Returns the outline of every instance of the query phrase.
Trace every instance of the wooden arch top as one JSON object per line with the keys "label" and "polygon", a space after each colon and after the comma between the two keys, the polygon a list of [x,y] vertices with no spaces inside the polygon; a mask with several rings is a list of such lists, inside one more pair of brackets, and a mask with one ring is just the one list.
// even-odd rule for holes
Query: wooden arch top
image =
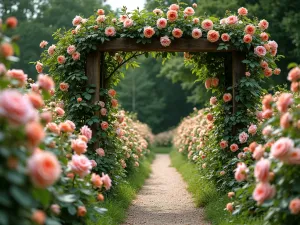
{"label": "wooden arch top", "polygon": [[158,39],[152,39],[150,43],[142,44],[144,43],[136,43],[137,39],[125,38],[119,38],[112,40],[99,45],[98,46],[98,51],[103,52],[114,52],[118,51],[131,52],[135,51],[148,52],[232,52],[235,50],[229,47],[227,50],[223,49],[221,50],[217,50],[219,43],[220,42],[212,43],[207,40],[203,38],[197,39],[190,39],[182,38],[173,40],[170,46],[166,47],[163,47]]}

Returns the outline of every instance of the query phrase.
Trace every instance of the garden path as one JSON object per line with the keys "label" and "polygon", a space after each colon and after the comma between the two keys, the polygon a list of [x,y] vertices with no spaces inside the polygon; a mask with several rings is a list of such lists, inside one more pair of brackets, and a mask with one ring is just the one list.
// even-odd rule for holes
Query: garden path
{"label": "garden path", "polygon": [[191,196],[186,189],[186,184],[176,169],[170,166],[170,159],[168,154],[157,154],[152,166],[152,173],[149,179],[146,180],[145,184],[130,207],[128,213],[126,222],[122,225],[191,225],[209,225],[209,223],[204,220],[204,213],[202,208],[196,208]]}

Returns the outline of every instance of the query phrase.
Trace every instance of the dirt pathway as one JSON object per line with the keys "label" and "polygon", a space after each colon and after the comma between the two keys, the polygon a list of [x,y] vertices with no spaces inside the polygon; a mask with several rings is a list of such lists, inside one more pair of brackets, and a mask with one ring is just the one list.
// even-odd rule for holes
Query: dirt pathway
{"label": "dirt pathway", "polygon": [[136,200],[134,200],[128,211],[128,217],[126,221],[123,225],[174,225],[178,224],[185,225],[208,225],[209,223],[204,220],[203,209],[195,207],[191,196],[186,189],[186,184],[182,179],[182,178],[175,168],[170,167],[170,160],[169,155],[158,154],[152,165],[152,173],[150,178],[146,181],[144,186],[137,196]]}

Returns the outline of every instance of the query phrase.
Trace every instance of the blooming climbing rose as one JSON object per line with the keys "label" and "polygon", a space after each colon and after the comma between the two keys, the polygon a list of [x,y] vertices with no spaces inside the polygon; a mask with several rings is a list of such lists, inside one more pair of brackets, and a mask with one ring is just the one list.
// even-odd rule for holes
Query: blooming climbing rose
{"label": "blooming climbing rose", "polygon": [[172,32],[172,35],[176,38],[181,38],[183,34],[183,31],[182,30],[178,28],[174,28]]}
{"label": "blooming climbing rose", "polygon": [[253,198],[258,204],[262,204],[265,200],[272,198],[275,194],[275,188],[272,186],[267,182],[261,182],[257,184],[255,189],[253,193]]}
{"label": "blooming climbing rose", "polygon": [[292,94],[288,93],[282,93],[279,97],[277,102],[276,104],[277,108],[279,111],[279,112],[283,113],[287,111],[289,106],[293,103],[293,98]]}
{"label": "blooming climbing rose", "polygon": [[268,21],[264,20],[261,20],[258,25],[261,30],[266,30],[267,29],[269,25]]}
{"label": "blooming climbing rose", "polygon": [[250,24],[246,26],[244,30],[245,33],[248,34],[253,35],[255,33],[256,29],[254,25]]}
{"label": "blooming climbing rose", "polygon": [[124,28],[128,28],[132,26],[133,24],[133,20],[128,18],[124,20],[123,25]]}
{"label": "blooming climbing rose", "polygon": [[202,32],[201,29],[197,28],[194,28],[192,32],[192,36],[194,39],[198,39],[202,36]]}
{"label": "blooming climbing rose", "polygon": [[210,98],[210,105],[216,105],[217,101],[217,98],[214,96]]}
{"label": "blooming climbing rose", "polygon": [[100,157],[104,157],[105,156],[105,152],[103,148],[98,148],[97,150],[96,148],[96,152]]}
{"label": "blooming climbing rose", "polygon": [[248,14],[248,10],[246,8],[242,7],[238,9],[238,14],[242,16],[246,16]]}
{"label": "blooming climbing rose", "polygon": [[158,18],[156,25],[157,23],[157,28],[160,29],[166,28],[167,24],[167,20],[164,18],[160,18],[159,20]]}
{"label": "blooming climbing rose", "polygon": [[102,9],[98,9],[97,12],[98,15],[104,15],[105,13],[106,12]]}
{"label": "blooming climbing rose", "polygon": [[51,57],[53,55],[56,48],[56,46],[55,45],[51,45],[48,49],[48,53]]}
{"label": "blooming climbing rose", "polygon": [[177,21],[175,20],[178,18],[178,14],[177,11],[173,10],[169,10],[167,13],[167,19],[171,22]]}
{"label": "blooming climbing rose", "polygon": [[101,179],[103,183],[103,185],[107,191],[108,190],[111,188],[112,184],[111,185],[112,182],[110,178],[107,174],[102,173],[102,175]]}
{"label": "blooming climbing rose", "polygon": [[227,42],[230,40],[230,36],[226,33],[223,33],[221,36],[222,41]]}
{"label": "blooming climbing rose", "polygon": [[91,177],[91,181],[94,187],[99,188],[101,188],[103,184],[102,180],[100,176],[94,173],[93,173]]}
{"label": "blooming climbing rose", "polygon": [[66,60],[65,56],[61,55],[57,57],[57,61],[59,64],[63,64],[67,61]]}
{"label": "blooming climbing rose", "polygon": [[232,100],[232,95],[229,93],[225,93],[223,96],[223,98],[224,102],[228,102]]}
{"label": "blooming climbing rose", "polygon": [[89,141],[92,137],[92,131],[88,126],[84,125],[80,130],[80,133],[86,137],[87,137],[87,138]]}
{"label": "blooming climbing rose", "polygon": [[226,19],[226,24],[232,25],[238,23],[238,17],[236,16],[232,16],[234,15],[230,16],[227,18]]}
{"label": "blooming climbing rose", "polygon": [[293,149],[294,145],[294,141],[289,138],[283,137],[279,139],[272,145],[271,150],[271,154],[274,158],[281,159],[283,159],[286,155],[287,157],[288,152]]}
{"label": "blooming climbing rose", "polygon": [[74,45],[70,45],[69,47],[68,45],[67,52],[70,56],[71,55],[76,51],[76,47]]}
{"label": "blooming climbing rose", "polygon": [[96,18],[96,22],[99,24],[103,23],[106,19],[106,16],[104,15],[100,15]]}
{"label": "blooming climbing rose", "polygon": [[300,213],[300,199],[298,198],[294,198],[296,199],[291,200],[289,204],[289,208],[292,214],[296,214],[295,215]]}
{"label": "blooming climbing rose", "polygon": [[154,14],[159,15],[161,16],[163,13],[163,11],[161,9],[155,8],[153,11]]}
{"label": "blooming climbing rose", "polygon": [[80,59],[80,53],[76,51],[76,53],[75,51],[72,55],[72,59],[76,61]]}
{"label": "blooming climbing rose", "polygon": [[286,78],[290,81],[294,81],[294,82],[299,80],[300,78],[300,68],[298,67],[293,67],[295,68],[291,69],[288,75],[288,78]]}
{"label": "blooming climbing rose", "polygon": [[62,82],[61,84],[60,82],[60,90],[63,91],[68,91],[69,85],[70,84],[66,83]]}
{"label": "blooming climbing rose", "polygon": [[82,217],[84,217],[86,215],[87,211],[86,207],[84,206],[79,206],[77,209],[77,216]]}
{"label": "blooming climbing rose", "polygon": [[244,35],[243,39],[244,43],[251,43],[252,41],[252,36],[249,34],[245,34],[247,35]]}
{"label": "blooming climbing rose", "polygon": [[253,124],[252,123],[248,129],[248,133],[252,135],[255,135],[257,131],[257,126]]}
{"label": "blooming climbing rose", "polygon": [[155,31],[152,27],[148,26],[146,27],[144,27],[144,32],[143,32],[145,37],[147,38],[151,38],[155,33]]}
{"label": "blooming climbing rose", "polygon": [[41,188],[45,188],[54,184],[58,179],[61,173],[61,167],[59,162],[55,155],[53,153],[46,151],[37,151],[28,159],[27,166],[29,175],[32,181],[35,186]]}
{"label": "blooming climbing rose", "polygon": [[81,21],[82,21],[82,17],[78,16],[76,16],[73,20],[72,22],[73,26],[77,26],[80,25]]}
{"label": "blooming climbing rose", "polygon": [[76,154],[72,156],[72,159],[68,164],[69,167],[72,171],[73,172],[81,177],[83,177],[89,174],[92,168],[92,165],[89,159],[84,155],[76,155]]}
{"label": "blooming climbing rose", "polygon": [[268,182],[269,178],[270,162],[269,160],[265,159],[261,159],[255,164],[254,175],[257,180],[257,181],[264,182]]}
{"label": "blooming climbing rose", "polygon": [[111,27],[107,27],[105,30],[105,35],[109,37],[112,37],[116,35],[116,31],[114,27],[110,26]]}
{"label": "blooming climbing rose", "polygon": [[198,18],[194,18],[193,21],[194,24],[199,24],[200,23],[200,19]]}
{"label": "blooming climbing rose", "polygon": [[38,61],[39,62],[37,62],[35,67],[38,73],[42,73],[43,69],[43,64]]}
{"label": "blooming climbing rose", "polygon": [[220,143],[220,147],[223,149],[227,148],[228,146],[228,142],[226,140],[222,140]]}
{"label": "blooming climbing rose", "polygon": [[233,143],[235,144],[231,144],[230,146],[230,150],[233,152],[236,152],[239,148],[237,144]]}
{"label": "blooming climbing rose", "polygon": [[194,9],[191,7],[187,7],[186,9],[185,7],[184,13],[185,15],[190,16],[194,15],[195,13]]}
{"label": "blooming climbing rose", "polygon": [[116,99],[112,99],[111,102],[113,108],[116,108],[118,105],[118,100]]}
{"label": "blooming climbing rose", "polygon": [[213,22],[211,20],[207,19],[206,19],[201,23],[201,27],[206,30],[210,30],[213,29]]}
{"label": "blooming climbing rose", "polygon": [[75,139],[77,140],[72,140],[71,145],[72,148],[76,153],[77,154],[79,155],[85,153],[87,150],[87,146],[86,142],[80,139]]}
{"label": "blooming climbing rose", "polygon": [[245,163],[238,163],[237,167],[235,171],[235,179],[239,182],[243,181],[247,178],[247,174],[249,170],[247,167]]}
{"label": "blooming climbing rose", "polygon": [[108,95],[111,97],[115,97],[117,93],[114,89],[110,89],[109,91],[108,89]]}
{"label": "blooming climbing rose", "polygon": [[218,31],[213,30],[209,30],[207,34],[207,37],[208,41],[213,42],[215,42],[219,40],[220,35]]}
{"label": "blooming climbing rose", "polygon": [[27,137],[29,146],[34,147],[38,146],[40,143],[45,137],[44,127],[38,122],[34,121],[31,122],[26,124],[25,130],[26,136]]}
{"label": "blooming climbing rose", "polygon": [[160,38],[160,42],[162,46],[166,47],[170,46],[171,42],[171,41],[168,36],[164,36]]}
{"label": "blooming climbing rose", "polygon": [[259,55],[257,56],[262,57],[266,55],[266,49],[262,46],[257,46],[254,51],[256,55]]}
{"label": "blooming climbing rose", "polygon": [[249,135],[247,133],[243,132],[239,134],[239,139],[240,143],[246,143],[248,139]]}
{"label": "blooming climbing rose", "polygon": [[180,9],[179,5],[175,4],[171,4],[169,8],[169,10],[173,10],[178,11]]}
{"label": "blooming climbing rose", "polygon": [[262,41],[268,41],[269,37],[270,36],[266,33],[264,32],[260,34],[260,37]]}
{"label": "blooming climbing rose", "polygon": [[23,72],[25,71],[17,69],[11,69],[13,70],[8,70],[6,75],[9,77],[18,81],[20,85],[21,86],[25,85],[27,81],[28,75]]}
{"label": "blooming climbing rose", "polygon": [[109,125],[108,124],[106,121],[103,121],[101,124],[102,131],[103,130],[107,130]]}

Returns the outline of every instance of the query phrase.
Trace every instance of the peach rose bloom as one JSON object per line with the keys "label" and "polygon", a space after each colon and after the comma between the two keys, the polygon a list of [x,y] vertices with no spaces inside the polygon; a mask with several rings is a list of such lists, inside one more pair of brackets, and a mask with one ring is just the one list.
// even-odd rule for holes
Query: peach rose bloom
{"label": "peach rose bloom", "polygon": [[263,111],[262,115],[264,119],[268,119],[272,117],[273,115],[273,111],[269,109],[267,109]]}
{"label": "peach rose bloom", "polygon": [[231,144],[230,146],[230,150],[233,152],[236,152],[239,148],[237,144],[233,143],[235,144]]}
{"label": "peach rose bloom", "polygon": [[25,74],[23,70],[16,69],[12,69],[7,71],[7,75],[8,77],[19,81],[19,82],[22,87],[25,83],[26,84],[28,76],[29,75]]}
{"label": "peach rose bloom", "polygon": [[268,28],[269,24],[266,20],[261,20],[258,25],[261,30],[266,30]]}
{"label": "peach rose bloom", "polygon": [[279,111],[279,112],[283,113],[287,111],[289,106],[293,103],[293,95],[289,93],[283,93],[279,96],[278,100],[276,104],[277,108]]}
{"label": "peach rose bloom", "polygon": [[299,90],[299,83],[297,82],[292,82],[291,85],[290,90],[293,92],[298,92]]}
{"label": "peach rose bloom", "polygon": [[119,20],[119,21],[123,23],[128,17],[127,15],[120,15]]}
{"label": "peach rose bloom", "polygon": [[251,24],[250,24],[246,26],[244,30],[245,33],[247,34],[254,35],[256,30],[255,26]]}
{"label": "peach rose bloom", "polygon": [[270,36],[266,33],[264,32],[260,34],[260,37],[262,41],[268,41],[269,37]]}
{"label": "peach rose bloom", "polygon": [[51,56],[54,54],[56,47],[55,45],[51,45],[48,49],[48,54]]}
{"label": "peach rose bloom", "polygon": [[292,121],[292,117],[290,113],[288,112],[284,113],[280,118],[280,125],[282,129],[286,129],[289,128]]}
{"label": "peach rose bloom", "polygon": [[213,28],[213,22],[211,20],[207,19],[206,18],[203,22],[202,20],[201,26],[203,29],[208,30],[212,30]]}
{"label": "peach rose bloom", "polygon": [[221,36],[222,41],[227,42],[230,40],[230,36],[226,33],[223,33]]}
{"label": "peach rose bloom", "polygon": [[193,18],[193,23],[195,24],[199,24],[200,22],[199,18]]}
{"label": "peach rose bloom", "polygon": [[69,124],[71,128],[71,132],[75,132],[74,131],[76,127],[74,123],[75,122],[69,121],[71,120],[66,120],[65,123]]}
{"label": "peach rose bloom", "polygon": [[155,31],[152,27],[148,26],[146,27],[144,27],[144,31],[143,32],[145,37],[147,38],[151,38],[155,33]]}
{"label": "peach rose bloom", "polygon": [[68,45],[67,52],[70,56],[71,55],[76,51],[76,47],[74,45],[70,45],[69,47]]}
{"label": "peach rose bloom", "polygon": [[275,194],[275,188],[271,186],[268,182],[262,182],[257,184],[255,189],[253,193],[253,198],[259,205],[263,203],[266,200],[272,198]]}
{"label": "peach rose bloom", "polygon": [[289,151],[293,149],[294,145],[294,141],[289,138],[283,137],[279,139],[272,145],[271,150],[271,155],[275,158],[279,159],[283,159],[288,153]]}
{"label": "peach rose bloom", "polygon": [[230,16],[227,18],[226,19],[226,24],[231,25],[237,24],[238,22],[238,17],[236,16],[232,16],[234,15]]}
{"label": "peach rose bloom", "polygon": [[277,50],[278,46],[278,43],[277,45],[276,41],[271,40],[269,41],[268,42],[268,43],[270,47],[270,49],[275,50]]}
{"label": "peach rose bloom", "polygon": [[88,138],[89,141],[92,137],[92,131],[88,126],[84,125],[80,130],[80,133]]}
{"label": "peach rose bloom", "polygon": [[78,16],[76,16],[73,20],[72,22],[73,26],[77,26],[80,25],[81,21],[82,21],[82,17]]}
{"label": "peach rose bloom", "polygon": [[226,140],[222,140],[219,145],[220,145],[221,148],[224,149],[228,147],[228,142]]}
{"label": "peach rose bloom", "polygon": [[102,180],[100,176],[94,173],[93,173],[91,177],[91,181],[94,187],[99,188],[101,188],[103,184]]}
{"label": "peach rose bloom", "polygon": [[124,20],[123,25],[124,28],[128,28],[132,26],[133,24],[133,20],[128,18]]}
{"label": "peach rose bloom", "polygon": [[52,152],[44,151],[38,151],[33,154],[29,159],[28,157],[27,165],[28,173],[31,180],[34,185],[35,186],[39,188],[46,188],[52,185],[59,179],[61,172],[61,167],[59,162],[57,158]]}
{"label": "peach rose bloom", "polygon": [[290,151],[289,152],[287,158],[286,160],[285,158],[285,162],[289,163],[287,164],[299,165],[300,163],[300,149],[298,148],[296,148]]}
{"label": "peach rose bloom", "polygon": [[97,150],[96,148],[96,152],[100,157],[104,157],[105,156],[105,152],[104,149],[100,148],[98,148]]}
{"label": "peach rose bloom", "polygon": [[57,57],[57,61],[59,64],[63,64],[67,61],[66,60],[65,56],[61,55]]}
{"label": "peach rose bloom", "polygon": [[80,96],[78,99],[77,97],[77,101],[79,104],[82,100],[82,98]]}
{"label": "peach rose bloom", "polygon": [[44,225],[46,221],[46,215],[44,211],[40,210],[35,210],[32,215],[31,218],[31,220],[35,223],[40,225]]}
{"label": "peach rose bloom", "polygon": [[67,83],[63,83],[65,82],[59,84],[61,85],[59,86],[61,91],[67,92],[69,87],[69,84]]}
{"label": "peach rose bloom", "polygon": [[269,179],[269,174],[270,166],[271,164],[269,160],[265,159],[261,159],[255,164],[254,175],[257,180],[258,181],[263,182],[267,182]]}
{"label": "peach rose bloom", "polygon": [[111,185],[112,182],[110,178],[107,174],[102,173],[102,175],[101,179],[103,183],[104,188],[107,190],[109,190],[111,188],[112,184]]}
{"label": "peach rose bloom", "polygon": [[61,209],[59,205],[57,204],[53,204],[50,206],[51,212],[52,212],[56,215],[59,215],[61,213]]}
{"label": "peach rose bloom", "polygon": [[100,201],[104,201],[104,197],[103,194],[98,194],[97,196],[97,200]]}
{"label": "peach rose bloom", "polygon": [[62,108],[58,107],[57,108],[56,106],[55,111],[58,116],[62,116],[66,113],[65,112]]}
{"label": "peach rose bloom", "polygon": [[27,94],[27,96],[32,105],[37,109],[42,108],[40,107],[44,106],[44,102],[42,97],[41,95],[34,92],[31,92]]}
{"label": "peach rose bloom", "polygon": [[108,95],[113,98],[114,97],[115,97],[117,92],[113,89],[109,89],[111,90],[108,90]]}
{"label": "peach rose bloom", "polygon": [[177,11],[173,10],[169,10],[167,13],[167,19],[171,22],[177,21],[175,20],[178,18],[178,14]]}
{"label": "peach rose bloom", "polygon": [[252,123],[248,129],[248,133],[252,135],[255,135],[257,131],[257,126],[253,124]]}
{"label": "peach rose bloom", "polygon": [[223,98],[224,102],[228,102],[232,100],[232,95],[229,93],[225,93],[223,96]]}
{"label": "peach rose bloom", "polygon": [[29,99],[25,96],[24,96],[17,91],[12,89],[8,89],[1,92],[0,93],[0,117],[5,118],[12,124],[15,125],[20,125],[25,124],[35,119],[37,115],[37,111],[33,108],[32,104]]}
{"label": "peach rose bloom", "polygon": [[246,8],[242,7],[238,9],[238,14],[241,16],[246,16],[248,14],[248,10]]}
{"label": "peach rose bloom", "polygon": [[175,4],[171,4],[169,8],[169,10],[173,10],[178,11],[180,9],[179,5]]}
{"label": "peach rose bloom", "polygon": [[249,135],[247,133],[243,132],[239,134],[239,140],[241,144],[242,142],[242,144],[247,142]]}
{"label": "peach rose bloom", "polygon": [[226,208],[226,210],[230,212],[230,213],[233,212],[234,208],[233,203],[227,203]]}
{"label": "peach rose bloom", "polygon": [[300,68],[298,67],[293,67],[295,68],[291,69],[289,73],[287,78],[289,81],[293,81],[295,82],[299,80],[300,78]]}
{"label": "peach rose bloom", "polygon": [[171,41],[168,36],[164,36],[160,38],[160,42],[163,47],[167,47],[170,46],[171,42]]}
{"label": "peach rose bloom", "polygon": [[75,139],[77,140],[72,140],[71,143],[71,147],[76,153],[77,154],[79,155],[85,153],[87,150],[87,146],[86,142],[80,139]]}
{"label": "peach rose bloom", "polygon": [[92,165],[89,159],[84,155],[76,155],[76,154],[72,156],[72,160],[68,163],[69,168],[73,171],[72,172],[78,175],[82,178],[89,174],[92,168]]}
{"label": "peach rose bloom", "polygon": [[251,43],[252,41],[252,36],[249,34],[245,34],[247,35],[244,35],[243,39],[244,43]]}
{"label": "peach rose bloom", "polygon": [[[96,18],[96,22],[99,24],[103,23],[104,21],[105,23],[106,17],[105,15],[100,15]],[[123,21],[122,20],[122,22],[123,22]],[[97,28],[98,28],[98,27],[97,26]]]}
{"label": "peach rose bloom", "polygon": [[116,35],[116,31],[114,27],[107,27],[105,30],[105,35],[109,37],[112,37]]}
{"label": "peach rose bloom", "polygon": [[84,217],[86,215],[87,211],[85,206],[79,206],[77,209],[77,216],[82,217]]}
{"label": "peach rose bloom", "polygon": [[161,9],[155,8],[153,11],[153,13],[160,16],[163,15],[163,11]]}
{"label": "peach rose bloom", "polygon": [[247,174],[249,170],[246,165],[245,163],[238,163],[237,167],[235,171],[235,179],[239,182],[246,180],[247,176]]}
{"label": "peach rose bloom", "polygon": [[100,113],[102,116],[106,116],[107,114],[107,109],[106,108],[102,108],[100,109]]}
{"label": "peach rose bloom", "polygon": [[72,54],[72,59],[75,61],[80,60],[80,53],[78,52],[76,52]]}
{"label": "peach rose bloom", "polygon": [[208,121],[213,121],[213,115],[211,114],[207,114],[207,116],[206,116]]}
{"label": "peach rose bloom", "polygon": [[108,124],[106,121],[103,121],[101,124],[102,131],[103,130],[107,130],[109,125]]}
{"label": "peach rose bloom", "polygon": [[214,96],[210,98],[210,105],[216,105],[217,103],[217,98]]}
{"label": "peach rose bloom", "polygon": [[167,24],[167,20],[165,18],[161,18],[159,19],[158,19],[156,24],[158,29],[161,29],[166,28]]}
{"label": "peach rose bloom", "polygon": [[257,56],[262,57],[266,55],[266,49],[262,46],[257,46],[254,50],[254,52]]}
{"label": "peach rose bloom", "polygon": [[102,9],[98,9],[97,12],[98,15],[104,15],[105,13],[106,12]]}
{"label": "peach rose bloom", "polygon": [[31,122],[27,124],[26,125],[25,129],[26,135],[30,144],[30,146],[35,147],[39,145],[40,143],[45,137],[44,127],[38,122]]}
{"label": "peach rose bloom", "polygon": [[0,47],[0,51],[3,56],[6,57],[12,56],[14,54],[14,50],[11,44],[9,43],[2,43]]}
{"label": "peach rose bloom", "polygon": [[213,43],[218,41],[220,37],[220,35],[218,31],[213,30],[209,30],[207,34],[207,40]]}
{"label": "peach rose bloom", "polygon": [[73,130],[70,124],[71,123],[65,122],[63,122],[59,124],[59,127],[60,131],[65,132],[73,132]]}
{"label": "peach rose bloom", "polygon": [[178,28],[174,28],[172,32],[172,35],[176,38],[181,38],[183,34],[183,31],[182,30]]}
{"label": "peach rose bloom", "polygon": [[262,102],[264,108],[266,109],[270,109],[272,108],[271,103],[273,102],[273,98],[271,94],[268,94],[264,96]]}
{"label": "peach rose bloom", "polygon": [[42,73],[43,69],[43,64],[38,61],[39,62],[37,62],[35,67],[38,73]]}
{"label": "peach rose bloom", "polygon": [[111,102],[113,108],[116,108],[118,105],[118,100],[116,99],[112,99]]}
{"label": "peach rose bloom", "polygon": [[18,21],[16,17],[12,16],[10,17],[8,17],[5,22],[7,26],[7,27],[12,28],[16,28],[18,23]]}
{"label": "peach rose bloom", "polygon": [[258,160],[262,158],[264,154],[265,150],[262,146],[263,145],[258,145],[255,149],[252,155],[252,157],[256,160]]}
{"label": "peach rose bloom", "polygon": [[54,133],[59,135],[60,134],[60,130],[59,126],[55,123],[51,122],[52,123],[49,123],[46,125],[47,129]]}
{"label": "peach rose bloom", "polygon": [[231,198],[236,195],[235,194],[234,192],[233,192],[228,192],[228,197]]}
{"label": "peach rose bloom", "polygon": [[267,44],[264,44],[264,48],[265,47],[267,51],[270,51],[271,48],[269,44],[265,43]]}
{"label": "peach rose bloom", "polygon": [[98,165],[97,164],[95,160],[90,160],[91,164],[92,164],[92,168],[94,168]]}
{"label": "peach rose bloom", "polygon": [[260,63],[260,66],[265,69],[268,68],[268,63],[266,61],[262,60]]}
{"label": "peach rose bloom", "polygon": [[256,117],[260,122],[263,118],[262,111],[257,111],[256,113]]}
{"label": "peach rose bloom", "polygon": [[281,69],[279,68],[275,68],[273,72],[275,75],[279,75],[281,73]]}
{"label": "peach rose bloom", "polygon": [[254,152],[256,147],[258,146],[257,142],[252,142],[249,146],[250,151],[253,153]]}
{"label": "peach rose bloom", "polygon": [[264,74],[267,78],[268,77],[272,76],[273,72],[271,68],[265,68],[264,70]]}
{"label": "peach rose bloom", "polygon": [[192,37],[195,39],[200,39],[198,38],[202,37],[202,33],[201,29],[197,28],[194,28],[192,31]]}
{"label": "peach rose bloom", "polygon": [[193,16],[195,13],[194,9],[192,7],[188,7],[184,9],[184,14],[188,16]]}
{"label": "peach rose bloom", "polygon": [[289,208],[291,213],[296,215],[300,213],[300,199],[298,198],[294,198],[296,199],[291,200],[289,204]]}

